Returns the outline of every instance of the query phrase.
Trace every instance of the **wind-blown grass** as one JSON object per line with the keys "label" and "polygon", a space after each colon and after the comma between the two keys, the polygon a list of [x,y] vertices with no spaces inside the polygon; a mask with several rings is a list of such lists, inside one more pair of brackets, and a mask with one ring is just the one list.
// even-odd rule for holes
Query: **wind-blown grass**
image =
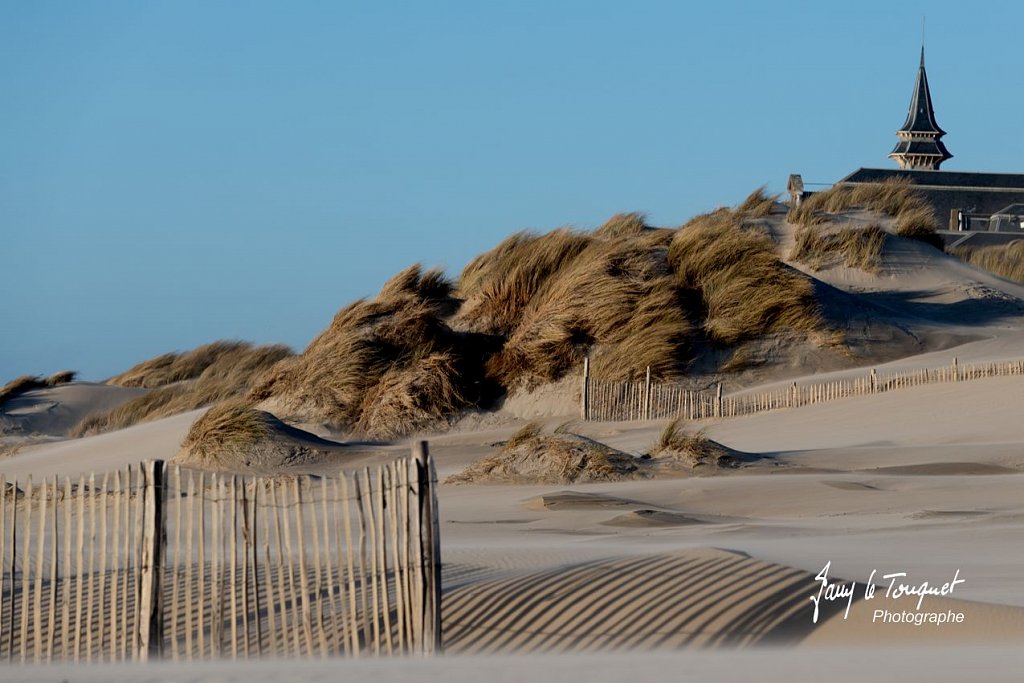
{"label": "wind-blown grass", "polygon": [[669,247],[668,258],[679,286],[697,295],[703,310],[703,328],[710,338],[723,344],[734,344],[761,335],[784,330],[808,334],[824,328],[809,278],[782,263],[775,254],[774,245],[764,233],[743,227],[735,215],[724,209],[694,219],[675,234]]}
{"label": "wind-blown grass", "polygon": [[492,344],[487,336],[469,332],[455,332],[446,321],[458,304],[451,298],[452,284],[438,271],[423,271],[418,265],[410,267],[385,284],[376,299],[356,301],[339,312],[329,327],[310,343],[304,353],[277,365],[247,394],[250,401],[264,405],[281,416],[294,421],[324,423],[334,428],[350,430],[374,438],[386,438],[418,430],[440,428],[465,408],[486,403],[488,387],[482,376],[483,358]]}
{"label": "wind-blown grass", "polygon": [[1024,240],[1015,240],[1006,244],[975,248],[967,246],[957,247],[951,250],[951,254],[971,265],[988,271],[1001,277],[1018,282],[1024,283]]}
{"label": "wind-blown grass", "polygon": [[77,374],[75,371],[65,370],[53,374],[48,377],[29,375],[20,376],[0,387],[0,406],[9,400],[33,390],[57,386],[74,381]]}
{"label": "wind-blown grass", "polygon": [[939,224],[930,205],[907,179],[893,178],[880,183],[868,183],[853,185],[836,185],[827,190],[814,193],[789,212],[789,221],[800,226],[809,227],[830,221],[826,214],[834,214],[854,210],[871,211],[894,218],[893,229],[897,235],[929,244],[941,250],[943,246],[942,238],[936,234]]}
{"label": "wind-blown grass", "polygon": [[877,225],[871,225],[865,228],[844,228],[831,231],[828,226],[813,225],[800,227],[796,234],[795,244],[790,256],[793,260],[805,263],[816,271],[842,262],[846,267],[857,268],[872,273],[879,273],[882,263],[882,254],[887,234]]}
{"label": "wind-blown grass", "polygon": [[281,345],[256,346],[243,342],[216,342],[185,353],[166,354],[142,363],[113,378],[109,382],[122,386],[153,387],[150,391],[126,402],[110,411],[86,417],[71,430],[71,435],[75,437],[101,433],[211,405],[244,394],[255,380],[279,361],[292,355],[291,349]]}
{"label": "wind-blown grass", "polygon": [[762,186],[746,197],[743,202],[736,207],[736,213],[745,216],[755,218],[763,218],[770,215],[779,199],[779,195],[767,195],[765,186]]}

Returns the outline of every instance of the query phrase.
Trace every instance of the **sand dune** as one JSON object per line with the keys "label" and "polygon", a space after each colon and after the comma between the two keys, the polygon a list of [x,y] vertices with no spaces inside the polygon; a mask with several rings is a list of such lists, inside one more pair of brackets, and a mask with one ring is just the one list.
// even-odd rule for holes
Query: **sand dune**
{"label": "sand dune", "polygon": [[928,599],[928,610],[964,612],[964,623],[922,629],[911,624],[871,625],[874,608],[903,609],[896,599],[856,603],[844,620],[845,603],[831,603],[815,625],[808,606],[815,585],[814,574],[721,550],[703,549],[587,562],[481,582],[451,591],[445,598],[444,611],[447,652],[455,654],[535,653],[727,647],[808,642],[816,644],[882,643],[887,640],[994,644],[1019,642],[1024,635],[1024,609],[945,599]]}
{"label": "sand dune", "polygon": [[64,436],[80,421],[87,416],[111,410],[137,396],[145,393],[146,389],[130,388],[83,382],[74,382],[54,387],[30,391],[6,402],[0,414],[0,435],[6,432],[16,435],[26,435]]}

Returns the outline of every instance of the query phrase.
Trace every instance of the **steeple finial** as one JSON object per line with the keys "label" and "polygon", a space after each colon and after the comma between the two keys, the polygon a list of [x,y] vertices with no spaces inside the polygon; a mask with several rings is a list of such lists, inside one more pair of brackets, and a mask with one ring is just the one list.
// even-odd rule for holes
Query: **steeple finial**
{"label": "steeple finial", "polygon": [[920,68],[924,68],[925,64],[924,55],[925,38],[926,30],[926,16],[922,14],[922,32],[921,47]]}

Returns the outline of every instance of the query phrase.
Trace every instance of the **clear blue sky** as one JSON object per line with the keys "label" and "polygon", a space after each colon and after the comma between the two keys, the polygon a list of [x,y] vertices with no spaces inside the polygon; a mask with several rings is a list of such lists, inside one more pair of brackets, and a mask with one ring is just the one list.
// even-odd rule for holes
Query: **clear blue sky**
{"label": "clear blue sky", "polygon": [[950,169],[1024,171],[1021,3],[904,2],[802,3],[540,1],[536,2],[28,2],[0,1],[0,379],[70,368],[98,380],[149,356],[222,338],[287,343],[301,350],[344,303],[375,292],[390,275],[416,260],[457,270],[517,228],[592,227],[616,211],[644,210],[655,224],[675,226],[697,212],[736,202],[759,184],[781,191],[788,173],[801,171],[806,181],[832,181],[859,166],[884,166],[909,100],[918,57],[921,14],[928,13],[927,60],[939,123],[949,132]]}

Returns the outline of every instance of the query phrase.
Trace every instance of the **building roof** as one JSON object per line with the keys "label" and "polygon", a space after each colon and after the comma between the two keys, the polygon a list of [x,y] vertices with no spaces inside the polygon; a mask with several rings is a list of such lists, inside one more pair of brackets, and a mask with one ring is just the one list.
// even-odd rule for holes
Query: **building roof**
{"label": "building roof", "polygon": [[969,172],[930,170],[917,170],[860,168],[837,182],[841,183],[879,183],[892,178],[906,178],[916,185],[954,189],[967,188],[1002,189],[1024,191],[1024,174]]}
{"label": "building roof", "polygon": [[936,122],[925,68],[924,55],[924,47],[922,46],[919,68],[906,120],[899,132],[916,133],[932,133],[940,136],[946,134]]}

